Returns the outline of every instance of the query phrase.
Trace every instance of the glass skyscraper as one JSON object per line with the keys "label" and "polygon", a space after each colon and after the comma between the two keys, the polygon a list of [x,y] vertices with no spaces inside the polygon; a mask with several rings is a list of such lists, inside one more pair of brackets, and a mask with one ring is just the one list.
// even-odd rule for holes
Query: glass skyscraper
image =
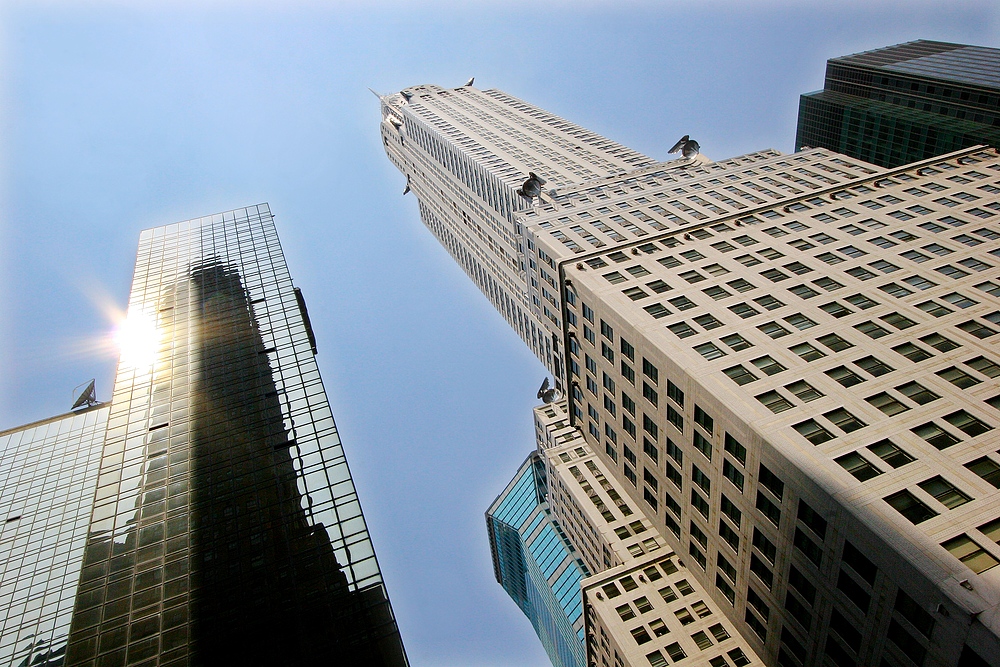
{"label": "glass skyscraper", "polygon": [[795,150],[805,147],[826,148],[885,167],[894,167],[980,144],[1000,146],[1000,49],[919,40],[907,43],[828,60],[824,90],[801,95]]}
{"label": "glass skyscraper", "polygon": [[[76,590],[68,636],[38,636],[59,651],[58,662],[34,657],[30,664],[102,665],[315,664],[404,666],[406,658],[315,360],[316,345],[300,291],[292,286],[267,204],[151,229],[141,233],[127,322],[134,339],[120,360],[111,404],[99,410],[107,430],[98,429],[103,444],[90,463],[90,498],[75,513],[86,541],[65,564],[66,586]],[[30,641],[23,633],[16,648],[21,656]],[[31,585],[45,590],[50,584],[40,577]]]}
{"label": "glass skyscraper", "polygon": [[574,550],[557,522],[552,519],[548,505],[544,465],[537,454],[533,453],[526,459],[508,486],[487,510],[486,516],[496,578],[529,619],[555,667],[585,667],[585,659],[581,593],[580,582],[589,573],[583,561],[575,557]]}

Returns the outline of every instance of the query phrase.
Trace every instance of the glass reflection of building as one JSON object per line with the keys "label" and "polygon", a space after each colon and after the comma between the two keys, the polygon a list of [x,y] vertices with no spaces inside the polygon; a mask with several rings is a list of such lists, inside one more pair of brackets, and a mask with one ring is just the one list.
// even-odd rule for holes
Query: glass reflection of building
{"label": "glass reflection of building", "polygon": [[[75,604],[67,638],[68,611],[58,619],[62,632],[16,636],[17,655],[32,659],[23,664],[60,664],[73,665],[325,664],[406,666],[407,661],[316,364],[314,340],[300,292],[292,285],[266,204],[145,231],[141,236],[128,315],[134,330],[145,333],[120,360],[111,406],[93,412],[100,417],[90,463],[87,494],[76,512],[80,534],[73,561],[62,565],[66,582],[61,598]],[[46,590],[53,587],[43,579],[22,584]]]}
{"label": "glass reflection of building", "polygon": [[575,557],[575,550],[550,512],[547,497],[545,467],[538,455],[533,452],[521,466],[513,479],[486,512],[486,517],[496,579],[528,618],[540,639],[554,667],[582,667],[587,663],[584,648],[584,624],[580,581],[590,574],[582,560]]}
{"label": "glass reflection of building", "polygon": [[62,664],[74,601],[109,411],[108,404],[99,404],[80,411],[0,432],[0,602],[0,663],[3,667],[54,666]]}

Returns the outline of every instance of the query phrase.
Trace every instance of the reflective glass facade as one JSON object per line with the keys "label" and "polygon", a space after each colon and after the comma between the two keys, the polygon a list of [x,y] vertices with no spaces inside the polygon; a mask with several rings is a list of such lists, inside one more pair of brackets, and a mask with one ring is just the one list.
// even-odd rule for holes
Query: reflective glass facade
{"label": "reflective glass facade", "polygon": [[0,433],[0,541],[0,662],[2,666],[53,666],[62,665],[81,565],[109,409],[108,405],[98,406]]}
{"label": "reflective glass facade", "polygon": [[128,316],[137,338],[120,360],[99,468],[65,665],[325,664],[350,665],[406,665],[405,655],[315,360],[313,339],[301,296],[293,287],[266,204],[144,231],[141,235]]}
{"label": "reflective glass facade", "polygon": [[796,150],[806,147],[826,148],[882,166],[894,167],[976,145],[1000,145],[1000,49],[995,49],[921,40],[828,61],[824,90],[803,95],[800,103]]}
{"label": "reflective glass facade", "polygon": [[585,663],[584,636],[580,582],[588,573],[560,528],[551,516],[546,501],[544,466],[534,452],[519,469],[514,479],[490,507],[486,515],[496,578],[529,619],[555,667],[583,667]]}

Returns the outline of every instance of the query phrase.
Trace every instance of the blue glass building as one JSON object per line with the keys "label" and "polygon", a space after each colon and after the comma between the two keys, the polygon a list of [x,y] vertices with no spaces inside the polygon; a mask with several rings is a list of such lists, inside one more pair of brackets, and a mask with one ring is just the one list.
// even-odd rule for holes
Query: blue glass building
{"label": "blue glass building", "polygon": [[513,479],[487,510],[486,516],[496,579],[530,620],[554,667],[585,667],[585,652],[580,581],[590,574],[549,511],[544,465],[534,451],[519,468]]}

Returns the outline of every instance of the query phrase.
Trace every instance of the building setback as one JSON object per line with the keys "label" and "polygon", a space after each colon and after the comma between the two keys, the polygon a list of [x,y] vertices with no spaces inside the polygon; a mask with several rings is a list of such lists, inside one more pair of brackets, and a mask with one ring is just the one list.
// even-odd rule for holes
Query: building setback
{"label": "building setback", "polygon": [[[130,330],[142,333],[120,360],[111,404],[61,421],[95,420],[87,459],[77,462],[86,499],[66,507],[79,534],[45,566],[63,578],[29,577],[25,568],[10,585],[49,595],[49,590],[73,595],[72,621],[60,606],[41,634],[30,635],[33,606],[17,607],[17,599],[2,601],[22,619],[4,630],[0,646],[12,644],[21,664],[109,665],[300,664],[403,665],[407,662],[315,360],[316,346],[300,292],[291,283],[267,204],[147,230],[141,234],[128,315]],[[46,539],[51,522],[10,505],[22,514],[14,523],[31,526],[25,540]],[[56,455],[39,446],[38,455],[45,466]],[[17,443],[6,433],[5,457]],[[68,536],[74,524],[57,529]]]}
{"label": "building setback", "polygon": [[807,147],[825,148],[885,167],[894,167],[976,145],[1000,146],[1000,49],[921,40],[828,60],[824,90],[801,95],[795,150]]}
{"label": "building setback", "polygon": [[[582,438],[633,512],[638,509],[747,646],[767,665],[1000,665],[1000,544],[1000,460],[998,446],[1000,360],[992,344],[1000,330],[1000,156],[993,149],[972,148],[890,170],[818,148],[789,156],[769,150],[717,162],[687,158],[547,188],[532,200],[517,194],[508,199],[526,263],[522,288],[530,305],[547,304],[534,313],[553,343],[550,369],[562,372],[555,401],[574,437]],[[405,173],[414,192],[432,188],[456,214],[439,224],[454,230],[466,225],[462,206],[425,174],[432,157],[406,133],[413,104],[427,109],[438,99],[513,99],[503,93],[421,86],[382,98],[382,134],[391,159]],[[550,515],[587,568],[632,568],[605,559],[595,540],[618,517],[588,516],[589,530],[551,510],[553,489],[571,478],[556,468],[546,477]],[[584,579],[584,618],[598,620],[621,650],[640,651],[655,629],[640,617],[615,624]],[[665,646],[625,663],[659,665],[694,659],[690,650],[672,657]],[[535,174],[546,180],[549,158],[510,138]],[[436,140],[460,146],[473,141],[442,115]],[[616,664],[614,652],[602,654],[586,641],[588,664]],[[474,203],[479,195],[456,181],[451,189]],[[710,658],[713,667],[736,663],[724,650]],[[512,104],[504,112],[530,114],[534,107]],[[619,598],[634,608],[636,591]]]}

